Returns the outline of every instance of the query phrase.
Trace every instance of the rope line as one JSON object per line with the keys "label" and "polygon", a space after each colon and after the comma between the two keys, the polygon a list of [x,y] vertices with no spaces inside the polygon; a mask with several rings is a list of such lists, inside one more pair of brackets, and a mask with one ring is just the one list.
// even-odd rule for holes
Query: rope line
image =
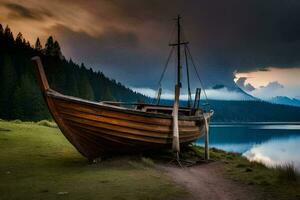
{"label": "rope line", "polygon": [[162,73],[158,82],[158,86],[155,96],[156,97],[152,100],[152,104],[156,102],[155,101],[159,100],[158,99],[154,99],[156,98],[161,98],[159,97],[158,97],[160,88],[161,88],[161,83],[163,79],[168,66],[170,60],[172,56],[174,49],[174,47],[172,47],[169,54],[166,62]]}
{"label": "rope line", "polygon": [[[196,73],[198,79],[200,83],[202,89],[205,96],[206,105],[207,104],[209,104],[208,101],[207,93],[206,93],[203,82],[198,71],[194,60],[191,53],[189,46],[186,44],[185,43],[185,47],[187,50],[191,61],[194,69]],[[182,26],[182,34],[184,41],[186,36],[184,28]]]}
{"label": "rope line", "polygon": [[169,54],[166,62],[162,73],[159,80],[158,84],[159,88],[161,86],[161,82],[163,78],[167,68],[169,62],[173,53],[174,49],[174,48],[173,46]]}
{"label": "rope line", "polygon": [[[188,44],[185,44],[184,46],[184,50],[186,61],[186,65],[188,65],[188,60],[187,56],[188,56],[190,60],[195,71],[197,77],[200,83],[200,87],[202,88],[205,98],[205,101],[208,106],[209,104],[207,94],[202,80],[196,66],[197,66],[194,59],[193,58],[189,47]],[[175,45],[171,49],[166,62],[158,83],[158,88],[156,92],[156,97],[158,97],[158,94],[161,87],[161,83],[163,79],[167,69],[169,63],[173,53]],[[181,27],[182,31],[182,38],[185,42],[185,32],[183,28],[184,27]],[[170,31],[171,35],[170,42],[172,39],[172,37],[176,27],[175,25],[174,28]],[[191,99],[191,93],[190,89],[187,90],[189,90],[188,93],[189,98],[188,101],[192,100]],[[187,73],[188,82],[189,85],[189,75]],[[153,99],[153,103],[155,100],[157,99]],[[190,87],[188,84],[188,88],[191,88]],[[187,68],[189,67],[187,66],[186,66]],[[190,72],[186,72],[188,73]]]}
{"label": "rope line", "polygon": [[192,100],[191,95],[190,81],[189,72],[188,59],[186,46],[184,46],[184,52],[185,56],[186,68],[187,81],[188,85],[187,84],[188,90],[188,107],[192,106],[191,105]]}
{"label": "rope line", "polygon": [[200,77],[199,73],[196,67],[195,62],[192,56],[188,45],[185,45],[188,51],[189,56],[191,60],[193,67],[196,73],[198,79],[200,83],[203,90],[204,96],[205,94],[206,103],[209,104],[208,102],[208,98],[206,92],[204,88],[204,85],[201,78]]}

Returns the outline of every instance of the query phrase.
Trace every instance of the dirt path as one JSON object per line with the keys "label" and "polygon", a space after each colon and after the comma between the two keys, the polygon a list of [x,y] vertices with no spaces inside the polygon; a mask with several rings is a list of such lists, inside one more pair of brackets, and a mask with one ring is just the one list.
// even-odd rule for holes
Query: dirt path
{"label": "dirt path", "polygon": [[169,176],[174,180],[174,182],[183,186],[191,193],[190,200],[236,200],[252,200],[259,199],[257,192],[254,191],[254,189],[247,185],[242,185],[231,180],[226,179],[222,173],[223,167],[222,169],[223,164],[220,162],[216,162],[212,163],[204,164],[186,168],[181,168],[174,166],[165,165],[161,165],[160,168]]}

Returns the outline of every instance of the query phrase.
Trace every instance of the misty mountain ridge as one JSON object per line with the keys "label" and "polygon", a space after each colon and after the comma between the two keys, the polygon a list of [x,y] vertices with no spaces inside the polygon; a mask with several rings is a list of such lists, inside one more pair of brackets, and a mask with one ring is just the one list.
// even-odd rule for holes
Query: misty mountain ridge
{"label": "misty mountain ridge", "polygon": [[[229,86],[222,84],[217,84],[212,87],[205,90],[207,94],[207,98],[209,99],[216,100],[238,100],[249,101],[254,100],[252,101],[261,100],[247,93],[241,89],[235,84],[233,86]],[[204,98],[203,91],[201,97]]]}
{"label": "misty mountain ridge", "polygon": [[[257,97],[255,97],[250,94],[249,94],[242,89],[237,85],[235,83],[235,87],[227,87],[224,85],[218,84],[214,86],[213,85],[212,89],[217,90],[221,90],[226,88],[229,92],[234,92],[239,93],[241,98],[238,100],[243,100],[264,101],[269,102],[273,104],[287,105],[292,106],[300,107],[300,100],[296,98],[290,98],[286,96],[280,96],[272,97],[268,99],[261,99]],[[221,99],[216,99],[208,97],[209,99],[216,100],[223,100]],[[235,98],[234,100],[236,100]]]}
{"label": "misty mountain ridge", "polygon": [[300,107],[300,100],[295,98],[291,98],[284,96],[278,96],[274,97],[268,100],[268,101],[272,103],[277,104],[287,105]]}

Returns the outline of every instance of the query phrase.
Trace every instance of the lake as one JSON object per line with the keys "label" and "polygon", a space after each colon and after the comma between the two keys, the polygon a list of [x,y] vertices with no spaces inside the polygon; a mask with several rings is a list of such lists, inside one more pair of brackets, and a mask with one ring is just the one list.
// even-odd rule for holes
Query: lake
{"label": "lake", "polygon": [[[273,166],[288,163],[293,163],[300,172],[300,123],[277,123],[241,123],[239,124],[235,123],[227,124],[229,123],[210,124],[210,147],[214,147],[231,152],[238,152],[249,159],[262,162],[268,166]],[[196,142],[203,147],[203,137]]]}

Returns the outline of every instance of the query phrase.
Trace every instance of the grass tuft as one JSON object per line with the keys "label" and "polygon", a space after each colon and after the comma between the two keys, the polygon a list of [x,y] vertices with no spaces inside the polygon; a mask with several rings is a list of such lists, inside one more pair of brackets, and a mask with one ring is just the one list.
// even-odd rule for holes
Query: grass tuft
{"label": "grass tuft", "polygon": [[153,160],[149,158],[142,157],[141,160],[143,164],[149,167],[154,167],[155,165]]}
{"label": "grass tuft", "polygon": [[287,163],[285,164],[276,166],[275,169],[278,175],[278,177],[277,175],[279,181],[294,182],[298,182],[296,181],[300,180],[300,175],[293,163]]}
{"label": "grass tuft", "polygon": [[54,122],[53,122],[46,120],[42,120],[36,123],[39,125],[53,128],[57,128],[57,124]]}
{"label": "grass tuft", "polygon": [[15,120],[12,121],[12,122],[17,124],[21,124],[23,122],[21,120],[17,119]]}

